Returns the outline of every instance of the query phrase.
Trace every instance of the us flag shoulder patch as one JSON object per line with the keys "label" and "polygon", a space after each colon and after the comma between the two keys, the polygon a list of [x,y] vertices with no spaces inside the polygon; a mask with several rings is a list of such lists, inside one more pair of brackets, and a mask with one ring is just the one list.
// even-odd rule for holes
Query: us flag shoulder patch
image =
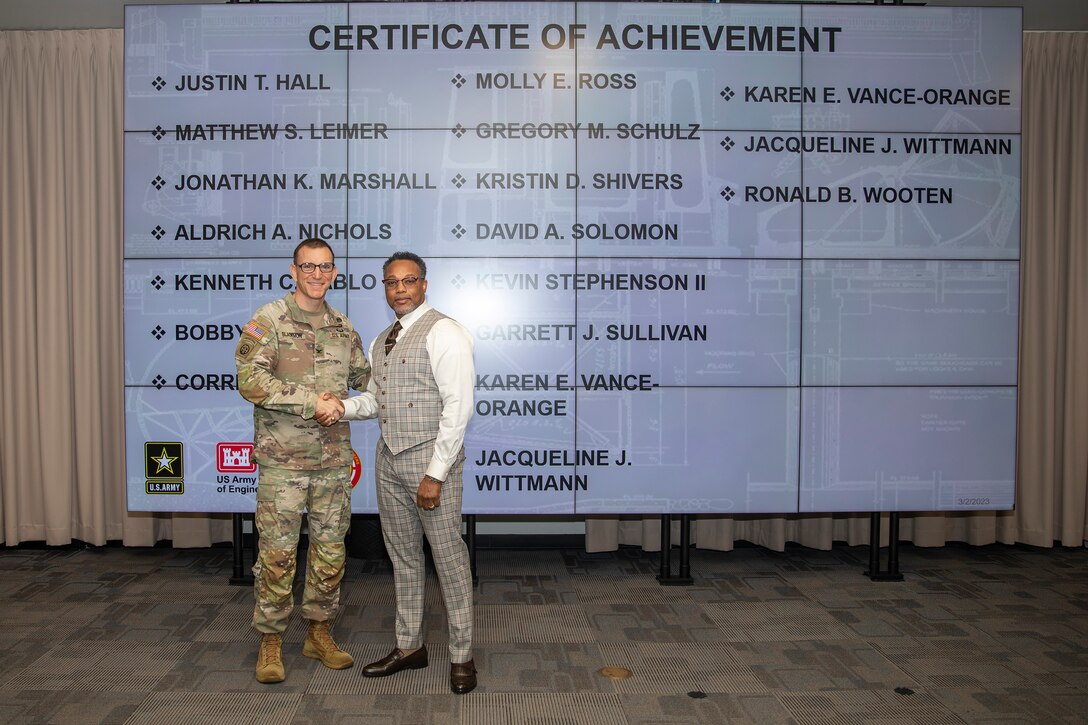
{"label": "us flag shoulder patch", "polygon": [[256,322],[252,320],[243,327],[242,332],[248,335],[258,341],[262,341],[267,333],[266,329],[256,323]]}

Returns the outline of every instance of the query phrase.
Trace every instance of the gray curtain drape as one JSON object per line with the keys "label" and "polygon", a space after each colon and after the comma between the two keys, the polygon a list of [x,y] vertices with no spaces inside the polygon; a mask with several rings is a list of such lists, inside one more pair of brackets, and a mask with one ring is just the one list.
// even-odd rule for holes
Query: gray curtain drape
{"label": "gray curtain drape", "polygon": [[74,539],[96,544],[119,539],[130,545],[149,545],[166,538],[181,546],[202,546],[230,538],[229,521],[223,517],[128,514],[126,508],[124,442],[122,223],[123,165],[123,34],[121,30],[0,32],[0,131],[3,155],[0,164],[0,230],[4,250],[0,268],[0,392],[4,400],[0,417],[0,540],[9,545],[30,540],[66,545]]}
{"label": "gray curtain drape", "polygon": [[[229,516],[128,514],[125,503],[122,272],[123,39],[121,30],[0,32],[0,230],[5,248],[0,265],[0,396],[0,540],[10,546],[29,539],[64,545],[76,539],[96,544],[119,539],[130,545],[150,545],[167,538],[177,546],[201,546],[230,539]],[[1024,36],[1023,180],[1018,480],[1017,511],[998,514],[923,514],[906,517],[901,534],[918,545],[935,546],[954,539],[980,545],[994,541],[1076,545],[1088,537],[1086,502],[1088,473],[1088,177],[1088,35],[1076,33],[1029,33]],[[696,522],[694,537],[699,547],[729,550],[738,538],[779,550],[789,541],[826,549],[835,540],[866,544],[869,520],[860,515],[833,516],[705,517]],[[658,520],[601,518],[587,520],[587,549],[604,551],[626,543],[658,547]]]}

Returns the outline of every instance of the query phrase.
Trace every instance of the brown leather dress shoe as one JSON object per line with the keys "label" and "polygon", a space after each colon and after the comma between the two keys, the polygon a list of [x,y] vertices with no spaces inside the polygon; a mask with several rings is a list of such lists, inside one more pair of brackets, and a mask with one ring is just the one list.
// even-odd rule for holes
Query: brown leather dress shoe
{"label": "brown leather dress shoe", "polygon": [[425,646],[408,655],[398,648],[394,648],[386,657],[366,665],[362,670],[363,677],[382,677],[391,675],[404,669],[420,669],[428,666],[428,654]]}
{"label": "brown leather dress shoe", "polygon": [[450,676],[450,682],[451,690],[456,694],[464,694],[469,692],[477,686],[477,671],[471,658],[468,662],[462,663],[451,663]]}

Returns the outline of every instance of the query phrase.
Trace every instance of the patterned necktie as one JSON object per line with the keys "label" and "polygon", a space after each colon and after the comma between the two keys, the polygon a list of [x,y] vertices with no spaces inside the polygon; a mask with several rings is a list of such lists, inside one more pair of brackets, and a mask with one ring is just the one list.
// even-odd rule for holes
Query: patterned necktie
{"label": "patterned necktie", "polygon": [[385,340],[384,345],[385,354],[388,355],[391,351],[396,343],[398,335],[402,328],[398,319],[394,324]]}

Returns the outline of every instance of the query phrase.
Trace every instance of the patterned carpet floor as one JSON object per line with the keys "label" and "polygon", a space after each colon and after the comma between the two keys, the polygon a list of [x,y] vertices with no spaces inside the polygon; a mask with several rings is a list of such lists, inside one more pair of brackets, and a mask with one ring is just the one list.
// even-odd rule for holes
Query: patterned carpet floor
{"label": "patterned carpet floor", "polygon": [[[465,697],[449,693],[444,612],[433,573],[428,577],[426,635],[431,667],[379,679],[361,678],[358,668],[335,672],[300,654],[305,628],[297,616],[285,636],[286,683],[261,686],[253,677],[257,638],[250,628],[251,589],[231,585],[232,549],[0,548],[0,652],[0,723],[321,723],[622,724],[679,723],[1088,723],[1088,550],[1000,546],[901,549],[902,582],[875,583],[863,576],[868,549],[838,545],[831,552],[792,547],[782,554],[748,546],[729,552],[692,551],[693,586],[663,587],[657,583],[658,555],[631,549],[597,555],[574,549],[480,550],[478,557],[475,656],[481,685]],[[359,664],[382,657],[393,646],[393,586],[386,560],[350,559],[334,636]],[[626,679],[611,679],[600,672],[609,667],[631,671]]]}

